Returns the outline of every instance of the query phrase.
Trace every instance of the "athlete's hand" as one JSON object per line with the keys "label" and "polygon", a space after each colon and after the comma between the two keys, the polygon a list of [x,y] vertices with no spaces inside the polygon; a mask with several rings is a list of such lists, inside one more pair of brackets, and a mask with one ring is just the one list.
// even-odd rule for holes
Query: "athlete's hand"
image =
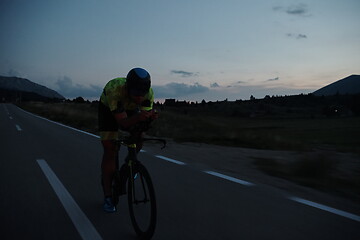
{"label": "athlete's hand", "polygon": [[159,118],[159,113],[155,110],[150,111],[152,112],[151,119],[154,120],[155,120]]}
{"label": "athlete's hand", "polygon": [[140,113],[138,115],[138,120],[139,122],[149,120],[147,119],[151,118],[152,114],[152,112],[144,111],[140,111]]}

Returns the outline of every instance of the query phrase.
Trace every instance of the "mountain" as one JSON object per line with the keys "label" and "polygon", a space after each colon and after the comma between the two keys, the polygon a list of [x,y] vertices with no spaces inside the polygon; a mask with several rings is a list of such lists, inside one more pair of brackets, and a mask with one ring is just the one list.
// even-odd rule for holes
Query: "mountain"
{"label": "mountain", "polygon": [[329,96],[339,94],[343,95],[348,94],[360,94],[360,75],[352,75],[337,81],[324,87],[319,89],[312,93],[316,96]]}
{"label": "mountain", "polygon": [[50,89],[46,87],[35,83],[27,79],[15,77],[8,77],[0,76],[0,94],[4,98],[8,98],[13,99],[21,94],[22,98],[26,97],[26,100],[43,100],[56,99],[61,100],[65,99],[64,97],[55,91]]}

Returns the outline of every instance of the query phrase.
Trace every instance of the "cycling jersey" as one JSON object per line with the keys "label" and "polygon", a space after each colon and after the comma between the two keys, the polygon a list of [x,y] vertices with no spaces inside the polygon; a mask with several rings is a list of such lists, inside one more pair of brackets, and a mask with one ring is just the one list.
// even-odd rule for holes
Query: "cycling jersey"
{"label": "cycling jersey", "polygon": [[100,100],[105,106],[109,108],[111,112],[118,112],[129,111],[138,109],[148,111],[152,109],[153,107],[154,96],[152,88],[150,88],[148,93],[144,97],[144,101],[139,105],[132,101],[130,97],[127,92],[125,84],[126,82],[126,78],[115,78],[107,83],[104,88],[103,92],[100,98]]}
{"label": "cycling jersey", "polygon": [[113,114],[116,113],[126,112],[128,116],[130,116],[135,113],[139,110],[147,111],[152,110],[153,106],[154,97],[153,90],[150,88],[148,93],[144,97],[144,101],[140,104],[136,104],[130,97],[127,91],[126,86],[126,78],[116,78],[109,81],[105,86],[101,96],[99,106],[98,119],[100,135],[101,140],[108,140],[117,139],[118,135],[118,124]]}

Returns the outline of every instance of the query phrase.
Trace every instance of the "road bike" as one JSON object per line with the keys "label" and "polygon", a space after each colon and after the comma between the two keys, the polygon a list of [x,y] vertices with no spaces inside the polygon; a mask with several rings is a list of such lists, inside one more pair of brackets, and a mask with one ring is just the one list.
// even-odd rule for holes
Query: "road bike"
{"label": "road bike", "polygon": [[[116,207],[118,205],[120,195],[128,194],[128,204],[131,221],[135,231],[140,239],[149,239],[153,236],[156,226],[157,212],[157,208],[154,187],[149,173],[143,164],[137,159],[136,142],[136,138],[130,136],[116,141],[119,153],[121,144],[122,145],[128,148],[128,153],[125,159],[125,163],[119,169],[119,156],[116,160],[116,171],[113,178],[112,192],[113,196],[113,203]],[[166,140],[157,138],[141,138],[141,142],[148,141],[157,141],[163,144],[162,148],[165,148],[166,144]]]}

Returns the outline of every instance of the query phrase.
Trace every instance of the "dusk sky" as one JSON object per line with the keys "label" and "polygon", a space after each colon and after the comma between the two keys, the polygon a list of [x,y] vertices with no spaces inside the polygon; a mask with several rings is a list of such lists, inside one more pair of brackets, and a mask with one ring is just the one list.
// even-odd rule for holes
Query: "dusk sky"
{"label": "dusk sky", "polygon": [[125,76],[132,67],[143,67],[150,72],[156,99],[173,98],[192,101],[249,99],[251,95],[261,99],[266,95],[288,95],[312,92],[330,83],[353,74],[360,74],[360,0],[216,0],[21,0],[0,0],[0,75],[22,77],[51,88],[68,98],[80,96],[92,100],[98,98],[104,85],[112,78]]}

